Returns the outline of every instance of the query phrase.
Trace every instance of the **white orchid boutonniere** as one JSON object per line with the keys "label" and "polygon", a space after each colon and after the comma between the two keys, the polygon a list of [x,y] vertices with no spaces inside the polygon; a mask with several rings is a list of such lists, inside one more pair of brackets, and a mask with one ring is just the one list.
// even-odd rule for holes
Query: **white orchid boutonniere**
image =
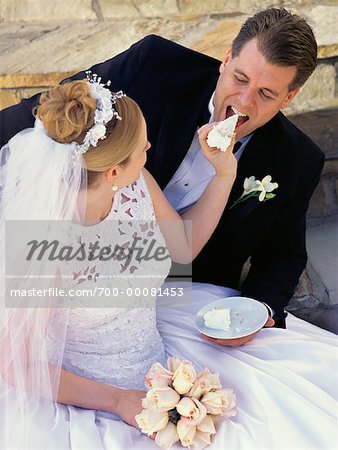
{"label": "white orchid boutonniere", "polygon": [[248,198],[258,196],[259,201],[262,202],[273,198],[277,195],[271,192],[278,188],[278,183],[272,182],[272,178],[269,174],[260,181],[256,180],[254,176],[248,177],[250,178],[245,178],[243,186],[244,190],[240,198],[233,203],[230,209],[236,205],[248,199]]}

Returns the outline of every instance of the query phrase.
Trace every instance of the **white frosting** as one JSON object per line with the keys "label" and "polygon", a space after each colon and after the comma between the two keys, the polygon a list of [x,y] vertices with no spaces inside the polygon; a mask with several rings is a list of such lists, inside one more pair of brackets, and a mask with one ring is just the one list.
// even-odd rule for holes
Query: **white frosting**
{"label": "white frosting", "polygon": [[235,114],[230,117],[226,119],[214,126],[212,130],[208,134],[207,139],[207,143],[209,147],[216,147],[222,151],[226,151],[229,146],[231,142],[232,135],[233,135],[235,130],[238,118],[238,114]]}
{"label": "white frosting", "polygon": [[217,309],[212,308],[214,309],[207,311],[204,315],[204,319],[206,327],[216,329],[227,331],[229,330],[231,324],[231,320],[230,315],[231,308]]}

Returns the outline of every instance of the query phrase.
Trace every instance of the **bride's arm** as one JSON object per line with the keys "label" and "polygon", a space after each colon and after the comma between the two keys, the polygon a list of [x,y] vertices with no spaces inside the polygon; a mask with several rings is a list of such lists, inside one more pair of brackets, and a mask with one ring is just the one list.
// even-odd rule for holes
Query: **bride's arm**
{"label": "bride's arm", "polygon": [[[42,366],[40,372],[35,364],[35,371],[42,375],[42,379],[45,372],[44,367],[48,370],[51,381],[57,378],[58,382],[57,396],[56,400],[58,403],[80,407],[85,409],[100,410],[116,414],[125,422],[137,428],[139,428],[134,417],[142,411],[142,400],[146,395],[145,391],[120,388],[86,378],[75,374],[64,369],[57,369],[54,365],[48,364],[48,366]],[[34,380],[33,373],[24,379],[18,379],[18,375],[13,373],[13,368],[11,364],[6,364],[0,363],[0,386],[2,382],[5,394],[5,386],[11,387],[15,389],[24,387],[25,390],[30,396],[35,395],[40,397],[45,394],[44,389],[31,384],[31,380]],[[39,385],[40,380],[35,379],[35,382]],[[26,373],[29,375],[29,369]]]}
{"label": "bride's arm", "polygon": [[176,262],[187,263],[194,259],[205,245],[215,229],[220,219],[228,200],[231,189],[236,176],[237,161],[232,152],[235,140],[234,138],[231,145],[226,152],[209,148],[206,143],[206,138],[211,126],[207,125],[201,129],[199,138],[204,156],[209,160],[214,167],[216,172],[215,176],[211,179],[200,199],[185,213],[180,216],[170,204],[155,180],[145,168],[143,172],[151,194],[156,218],[158,220],[167,245],[172,258]]}
{"label": "bride's arm", "polygon": [[87,409],[107,411],[119,415],[123,421],[138,428],[137,424],[134,417],[142,411],[142,399],[146,395],[145,391],[124,389],[116,387],[92,380],[75,374],[61,368],[59,387],[58,391],[57,402],[62,404],[71,405]]}

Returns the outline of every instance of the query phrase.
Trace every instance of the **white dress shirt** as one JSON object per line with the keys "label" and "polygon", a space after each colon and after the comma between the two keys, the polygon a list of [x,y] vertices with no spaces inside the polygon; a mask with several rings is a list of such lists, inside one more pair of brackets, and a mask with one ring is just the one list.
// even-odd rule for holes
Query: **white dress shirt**
{"label": "white dress shirt", "polygon": [[[181,214],[190,208],[201,196],[209,182],[215,174],[215,170],[208,160],[203,156],[198,139],[198,134],[196,130],[193,140],[187,153],[177,170],[163,191],[168,200],[175,209]],[[235,156],[239,159],[252,135],[251,134],[239,140],[242,144]],[[209,111],[211,115],[209,123],[213,121],[214,106],[213,103],[214,93],[209,102]]]}

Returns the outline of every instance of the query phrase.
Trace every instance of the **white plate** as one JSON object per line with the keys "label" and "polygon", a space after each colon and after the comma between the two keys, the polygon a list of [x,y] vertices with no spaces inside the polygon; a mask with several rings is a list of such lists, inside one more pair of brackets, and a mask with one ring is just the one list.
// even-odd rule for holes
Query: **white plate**
{"label": "white plate", "polygon": [[[250,298],[237,296],[239,297],[232,297],[222,298],[206,305],[197,313],[195,321],[196,327],[200,332],[210,337],[225,339],[233,339],[247,336],[261,329],[265,324],[268,318],[268,311],[265,305],[258,301]],[[208,311],[214,309],[223,309],[225,308],[231,308],[230,314],[231,324],[228,331],[220,330],[206,327],[204,319],[204,314]]]}

